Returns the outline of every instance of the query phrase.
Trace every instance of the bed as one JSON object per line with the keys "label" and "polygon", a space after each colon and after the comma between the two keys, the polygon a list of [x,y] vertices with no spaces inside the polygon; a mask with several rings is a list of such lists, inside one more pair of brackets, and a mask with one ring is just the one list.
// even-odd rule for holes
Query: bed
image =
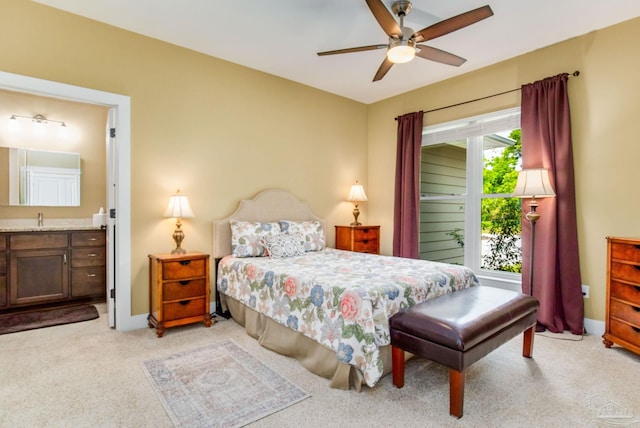
{"label": "bed", "polygon": [[306,369],[329,380],[332,388],[361,390],[363,385],[372,387],[391,370],[391,358],[388,319],[393,314],[423,301],[479,284],[472,270],[462,266],[395,257],[349,252],[326,247],[326,223],[312,212],[307,205],[285,189],[269,189],[250,200],[242,200],[234,213],[213,223],[213,256],[216,263],[216,289],[218,312],[227,313],[264,347],[297,359]]}

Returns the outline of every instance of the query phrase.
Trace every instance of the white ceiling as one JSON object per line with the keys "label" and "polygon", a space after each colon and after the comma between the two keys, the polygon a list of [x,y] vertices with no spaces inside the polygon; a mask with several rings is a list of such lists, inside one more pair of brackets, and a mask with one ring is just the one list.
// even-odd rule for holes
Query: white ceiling
{"label": "white ceiling", "polygon": [[[640,0],[413,0],[413,9],[405,20],[405,25],[417,31],[439,21],[487,4],[493,9],[494,16],[460,30],[425,43],[466,58],[467,62],[460,67],[453,67],[417,58],[406,64],[396,64],[381,81],[371,82],[386,52],[379,50],[319,57],[317,52],[358,46],[387,43],[387,37],[374,18],[364,0],[85,0],[35,0],[35,1],[265,72],[365,103],[371,103],[492,64],[561,41],[640,16]],[[394,0],[382,0],[389,9]]]}

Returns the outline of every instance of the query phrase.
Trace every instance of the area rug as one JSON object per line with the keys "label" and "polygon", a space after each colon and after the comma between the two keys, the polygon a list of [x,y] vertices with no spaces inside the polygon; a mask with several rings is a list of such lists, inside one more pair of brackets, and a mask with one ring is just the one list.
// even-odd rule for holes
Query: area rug
{"label": "area rug", "polygon": [[86,321],[98,318],[99,314],[95,306],[91,305],[81,305],[65,307],[44,309],[35,311],[4,314],[0,315],[0,334],[14,333],[22,331],[78,322]]}
{"label": "area rug", "polygon": [[309,397],[308,393],[282,377],[230,339],[213,345],[142,362],[142,366],[151,384],[176,427],[241,427],[279,411]]}

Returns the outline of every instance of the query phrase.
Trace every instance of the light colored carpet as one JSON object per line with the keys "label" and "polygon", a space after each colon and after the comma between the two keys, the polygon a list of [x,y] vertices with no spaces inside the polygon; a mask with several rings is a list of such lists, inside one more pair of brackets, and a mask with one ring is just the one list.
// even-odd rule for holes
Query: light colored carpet
{"label": "light colored carpet", "polygon": [[151,383],[176,427],[195,428],[215,427],[226,428],[241,427],[281,410],[309,397],[309,394],[280,376],[230,339],[213,345],[160,358],[145,361],[142,365]]}
{"label": "light colored carpet", "polygon": [[[264,349],[232,320],[220,321],[208,329],[199,324],[168,329],[163,338],[157,339],[154,328],[119,333],[108,329],[103,308],[99,310],[101,318],[85,322],[0,336],[0,427],[173,427],[172,422],[139,366],[144,361],[232,340],[283,377],[310,393],[311,397],[253,423],[250,427],[296,427],[319,426],[362,427],[374,426],[425,427],[564,427],[606,426],[613,419],[607,409],[621,409],[632,415],[623,424],[640,424],[640,401],[637,378],[640,366],[640,356],[619,347],[606,349],[598,336],[586,336],[580,341],[561,340],[536,334],[532,360],[521,357],[522,337],[515,338],[470,367],[466,382],[464,416],[458,420],[448,415],[448,374],[446,369],[425,360],[415,359],[407,363],[405,385],[401,390],[393,387],[390,376],[386,376],[373,388],[365,388],[362,393],[329,389],[327,380],[309,373],[294,360]],[[563,338],[574,339],[571,335],[559,335]]]}

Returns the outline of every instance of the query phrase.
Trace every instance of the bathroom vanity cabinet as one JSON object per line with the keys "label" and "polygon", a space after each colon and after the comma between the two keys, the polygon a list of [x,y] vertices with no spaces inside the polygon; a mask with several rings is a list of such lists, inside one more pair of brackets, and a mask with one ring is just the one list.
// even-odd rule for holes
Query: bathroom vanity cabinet
{"label": "bathroom vanity cabinet", "polygon": [[104,230],[98,229],[88,230],[50,230],[0,233],[0,311],[12,309],[29,308],[35,305],[58,304],[71,303],[77,301],[103,301],[106,296],[106,235]]}

